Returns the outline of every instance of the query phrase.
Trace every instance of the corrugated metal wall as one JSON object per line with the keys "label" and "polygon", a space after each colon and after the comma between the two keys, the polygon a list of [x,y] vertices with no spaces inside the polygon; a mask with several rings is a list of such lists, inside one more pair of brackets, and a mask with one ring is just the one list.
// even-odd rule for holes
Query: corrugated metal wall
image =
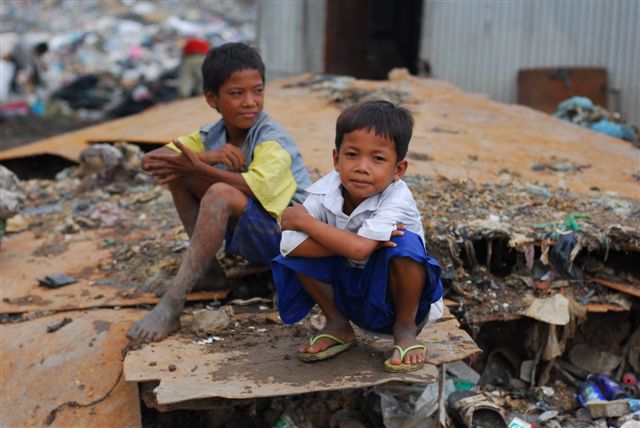
{"label": "corrugated metal wall", "polygon": [[425,0],[420,59],[429,61],[433,77],[452,82],[463,90],[489,94],[493,99],[504,102],[515,103],[517,96],[517,71],[523,68],[586,66],[607,67],[610,88],[621,90],[619,97],[611,97],[610,109],[618,109],[633,123],[640,125],[640,0],[565,1],[535,0],[505,1],[443,1]]}
{"label": "corrugated metal wall", "polygon": [[279,77],[298,74],[305,72],[324,72],[324,55],[326,2],[322,0],[269,0],[259,2],[257,25],[258,47],[267,69],[267,80],[271,80]]}

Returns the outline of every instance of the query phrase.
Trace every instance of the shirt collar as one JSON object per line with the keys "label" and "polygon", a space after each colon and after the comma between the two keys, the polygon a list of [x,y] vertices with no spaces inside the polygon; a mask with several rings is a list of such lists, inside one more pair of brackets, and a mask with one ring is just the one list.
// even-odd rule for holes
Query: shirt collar
{"label": "shirt collar", "polygon": [[[342,195],[342,187],[339,174],[335,169],[318,180],[307,189],[308,193],[313,194],[324,195],[322,202],[323,206],[335,215],[343,213],[344,199]],[[362,212],[376,210],[383,191],[366,199],[353,211],[349,217],[352,217]]]}

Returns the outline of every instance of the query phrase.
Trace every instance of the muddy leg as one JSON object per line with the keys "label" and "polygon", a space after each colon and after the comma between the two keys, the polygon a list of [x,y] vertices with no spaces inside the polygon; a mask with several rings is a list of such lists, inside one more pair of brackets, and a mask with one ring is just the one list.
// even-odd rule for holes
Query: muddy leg
{"label": "muddy leg", "polygon": [[[181,178],[169,184],[169,188],[179,217],[188,236],[191,239],[197,221],[200,208],[200,201],[211,184],[204,180],[196,178]],[[193,290],[218,290],[226,287],[226,281],[223,270],[215,259],[214,259],[193,287]],[[161,296],[171,287],[172,281],[168,281],[158,287],[154,291],[157,296]]]}
{"label": "muddy leg", "polygon": [[130,338],[147,341],[157,341],[164,338],[179,328],[179,317],[188,294],[207,269],[215,260],[215,255],[222,242],[229,219],[233,217],[237,218],[242,212],[248,201],[246,196],[239,190],[231,186],[221,183],[216,183],[209,188],[200,202],[200,208],[189,248],[169,289],[163,296],[160,301],[152,311],[133,324],[127,334]]}
{"label": "muddy leg", "polygon": [[[335,305],[333,298],[333,291],[331,285],[323,283],[312,278],[298,273],[297,275],[305,289],[320,308],[327,320],[326,324],[320,333],[326,333],[331,334],[345,342],[349,342],[355,338],[355,333],[348,320],[338,309]],[[311,353],[318,353],[336,344],[334,340],[327,338],[321,338],[310,347],[308,341],[303,344],[298,352]]]}
{"label": "muddy leg", "polygon": [[[417,262],[410,258],[393,258],[389,266],[389,290],[392,302],[396,311],[396,316],[393,328],[394,338],[394,343],[404,349],[419,342],[416,339],[417,332],[415,318],[419,300],[424,287],[426,276],[424,264]],[[416,364],[424,361],[424,351],[420,349],[409,351],[401,362],[399,351],[394,349],[390,364]]]}

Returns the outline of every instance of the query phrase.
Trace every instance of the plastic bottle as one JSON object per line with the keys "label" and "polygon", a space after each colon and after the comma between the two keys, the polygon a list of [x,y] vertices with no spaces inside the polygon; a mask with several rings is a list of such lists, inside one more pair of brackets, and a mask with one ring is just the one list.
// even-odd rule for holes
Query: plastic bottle
{"label": "plastic bottle", "polygon": [[591,375],[587,377],[587,381],[588,380],[595,382],[599,389],[600,389],[607,400],[616,400],[621,399],[627,397],[627,394],[623,388],[617,383],[605,375],[597,374],[595,375]]}
{"label": "plastic bottle", "polygon": [[606,401],[606,399],[602,392],[596,384],[596,383],[590,380],[587,380],[581,385],[577,399],[580,404],[584,406],[587,403],[593,401]]}
{"label": "plastic bottle", "polygon": [[280,417],[280,418],[275,424],[272,428],[298,428],[289,415],[285,414]]}

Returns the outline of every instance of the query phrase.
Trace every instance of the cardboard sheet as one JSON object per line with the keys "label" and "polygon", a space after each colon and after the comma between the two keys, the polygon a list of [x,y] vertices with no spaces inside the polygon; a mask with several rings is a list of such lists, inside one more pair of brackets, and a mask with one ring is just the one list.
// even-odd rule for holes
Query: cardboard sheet
{"label": "cardboard sheet", "polygon": [[238,399],[296,394],[317,391],[365,387],[396,381],[428,384],[435,382],[437,375],[437,364],[464,359],[481,351],[461,328],[455,319],[449,315],[439,321],[425,328],[418,338],[428,345],[427,363],[422,370],[406,374],[394,374],[384,371],[383,363],[390,353],[393,345],[391,338],[377,337],[358,331],[358,346],[331,359],[310,364],[298,361],[297,350],[304,337],[296,337],[294,327],[279,325],[269,325],[262,329],[256,329],[253,334],[236,335],[232,342],[229,338],[209,344],[199,344],[191,337],[176,335],[128,353],[124,363],[125,379],[129,382],[161,381],[156,390],[158,404],[164,405],[205,398],[218,397]]}

